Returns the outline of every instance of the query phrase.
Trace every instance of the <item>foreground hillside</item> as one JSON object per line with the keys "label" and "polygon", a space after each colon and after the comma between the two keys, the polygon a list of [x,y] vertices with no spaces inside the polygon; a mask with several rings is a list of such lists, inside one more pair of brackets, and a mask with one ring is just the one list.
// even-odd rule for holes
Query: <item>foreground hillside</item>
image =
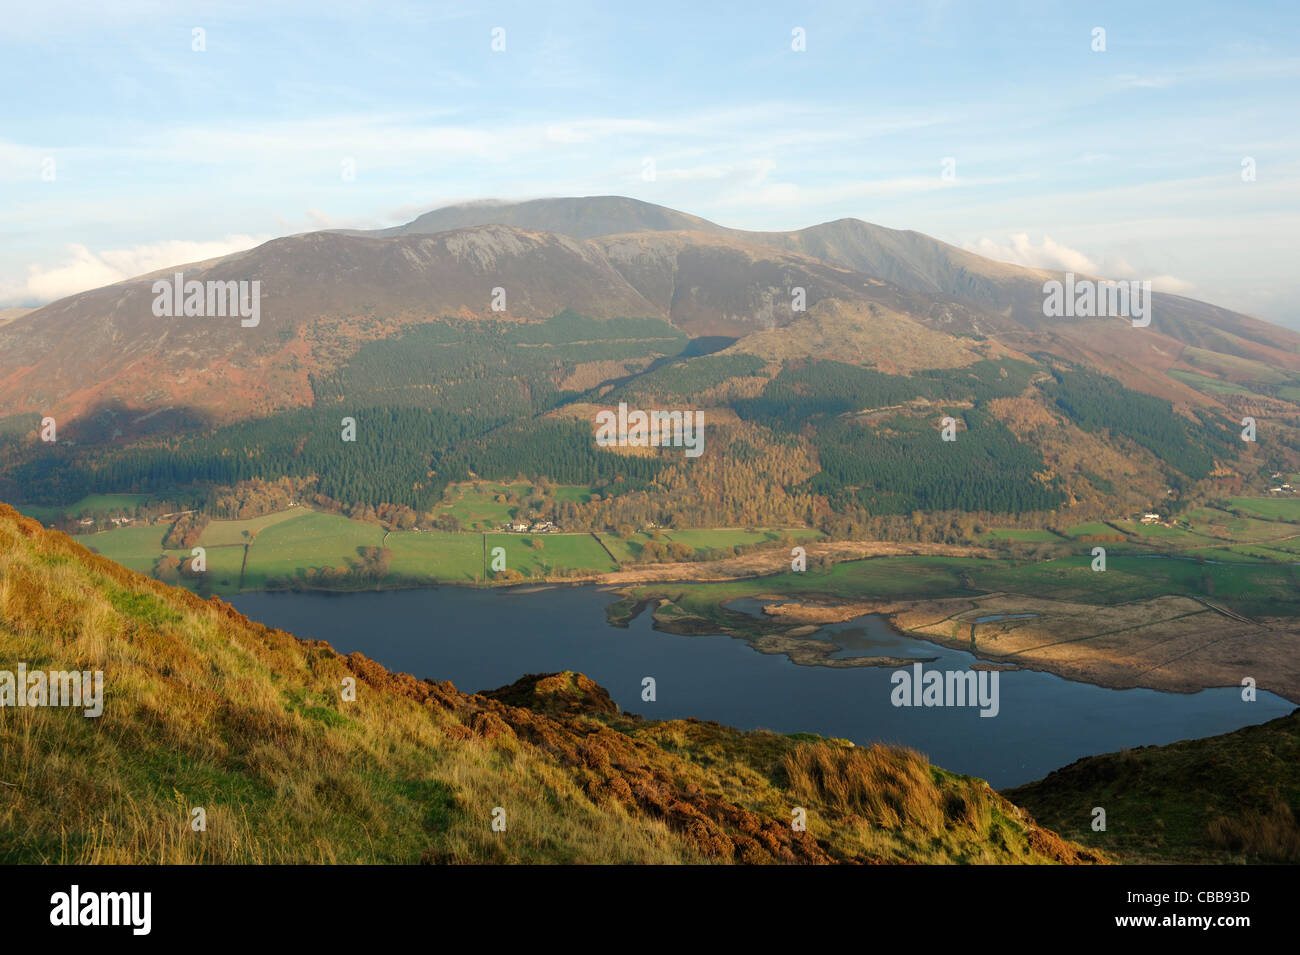
{"label": "foreground hillside", "polygon": [[[491,693],[469,695],[451,686],[391,673],[357,653],[349,657],[251,622],[217,599],[209,601],[135,574],[0,504],[0,656],[4,668],[103,670],[103,714],[93,719],[70,707],[0,708],[0,861],[120,863],[433,862],[1094,862],[1102,859],[1044,830],[982,781],[939,770],[912,751],[881,747],[861,748],[817,737],[746,733],[699,721],[649,722],[621,713],[603,690],[578,673],[533,676]],[[808,830],[796,833],[790,825],[794,806],[807,809]],[[355,701],[345,701],[340,689],[355,680]],[[207,829],[192,826],[202,808]]]}
{"label": "foreground hillside", "polygon": [[[1300,829],[1295,818],[1300,812],[1300,709],[1287,716],[1217,737],[1140,748],[1078,760],[1041,780],[1010,791],[1006,794],[1031,810],[1035,816],[1081,842],[1131,862],[1300,862]],[[1106,832],[1091,831],[1092,808],[1106,809]]]}

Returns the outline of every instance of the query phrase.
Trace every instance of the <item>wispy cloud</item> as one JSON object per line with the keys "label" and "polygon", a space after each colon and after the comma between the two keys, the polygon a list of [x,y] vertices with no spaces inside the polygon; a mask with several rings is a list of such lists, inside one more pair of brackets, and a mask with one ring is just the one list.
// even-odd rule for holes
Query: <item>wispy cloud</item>
{"label": "wispy cloud", "polygon": [[120,249],[92,250],[82,245],[67,245],[59,262],[48,265],[31,265],[25,282],[0,288],[0,304],[11,305],[44,303],[83,291],[119,282],[139,275],[182,264],[200,261],[250,249],[268,240],[271,236],[232,235],[219,240],[205,242],[174,240]]}

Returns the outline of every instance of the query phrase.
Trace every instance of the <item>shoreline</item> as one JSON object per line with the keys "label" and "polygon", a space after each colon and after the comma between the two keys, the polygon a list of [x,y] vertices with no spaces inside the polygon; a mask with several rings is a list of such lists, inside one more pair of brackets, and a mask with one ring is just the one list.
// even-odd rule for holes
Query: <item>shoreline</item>
{"label": "shoreline", "polygon": [[[1020,669],[1049,673],[1067,680],[1115,690],[1139,688],[1190,695],[1209,689],[1241,687],[1235,673],[1254,670],[1258,687],[1300,707],[1300,664],[1287,664],[1289,630],[1250,621],[1193,598],[1170,595],[1112,607],[1056,601],[1003,592],[913,600],[798,599],[790,595],[758,594],[755,599],[770,601],[759,620],[790,625],[790,629],[745,636],[712,619],[690,615],[671,622],[656,616],[655,625],[670,632],[717,633],[745,638],[755,652],[786,655],[796,665],[831,667],[896,665],[926,658],[854,658],[857,662],[829,660],[837,645],[810,636],[826,624],[847,622],[868,615],[877,615],[897,634],[945,649],[963,650],[976,656],[975,668]],[[1175,612],[1146,621],[1145,630],[1175,623],[1177,630],[1160,642],[1167,647],[1160,657],[1141,656],[1144,626],[1130,628],[1130,639],[1098,652],[1094,635],[1072,635],[1081,618],[1091,621],[1109,614],[1150,614],[1154,608]],[[464,584],[471,589],[489,589],[524,596],[568,586],[589,588],[630,600],[635,584],[602,583],[597,577],[530,584]],[[247,590],[231,597],[214,595],[227,602],[245,593],[341,595],[399,590],[436,590],[445,584],[357,589]],[[664,601],[656,597],[642,597],[629,607],[623,625],[649,608],[654,616]],[[1234,660],[1246,647],[1231,638],[1253,637],[1257,643],[1256,660],[1244,666]],[[1205,641],[1205,619],[1178,624],[1183,617],[1213,616],[1224,632]],[[994,612],[1001,618],[992,625],[973,623],[974,637],[968,635],[963,617]],[[1205,652],[1225,643],[1231,663]],[[1019,608],[1038,608],[1032,620],[1013,619]],[[650,583],[715,583],[716,579],[669,580]]]}

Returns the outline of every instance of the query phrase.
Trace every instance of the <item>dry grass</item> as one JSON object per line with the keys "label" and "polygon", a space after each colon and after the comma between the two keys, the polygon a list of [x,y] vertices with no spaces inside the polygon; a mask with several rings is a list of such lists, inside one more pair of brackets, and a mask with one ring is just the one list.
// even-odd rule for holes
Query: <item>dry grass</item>
{"label": "dry grass", "polygon": [[[255,624],[218,600],[207,601],[126,570],[0,505],[0,668],[88,669],[104,671],[104,713],[96,720],[68,707],[0,708],[0,861],[58,863],[671,862],[988,861],[1071,861],[1071,856],[1010,808],[1004,824],[991,822],[984,783],[931,770],[916,754],[881,749],[860,751],[689,721],[650,723],[620,715],[605,692],[578,674],[531,678],[491,696],[467,696],[451,686],[390,673],[371,661]],[[810,832],[791,832],[789,811],[802,800],[810,807]],[[206,811],[206,831],[195,832],[189,823],[197,806]],[[506,832],[490,828],[495,807],[506,812]],[[356,681],[356,701],[342,699],[344,680]]]}
{"label": "dry grass", "polygon": [[1231,852],[1276,862],[1300,862],[1300,831],[1290,806],[1279,800],[1266,812],[1251,810],[1236,818],[1220,816],[1210,822],[1207,833],[1214,844]]}

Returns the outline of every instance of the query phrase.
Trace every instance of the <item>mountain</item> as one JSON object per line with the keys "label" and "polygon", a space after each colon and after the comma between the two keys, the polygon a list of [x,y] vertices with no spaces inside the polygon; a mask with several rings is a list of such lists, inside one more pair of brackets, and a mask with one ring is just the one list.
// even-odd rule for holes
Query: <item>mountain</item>
{"label": "mountain", "polygon": [[[317,232],[274,240],[247,252],[145,276],[57,301],[0,326],[0,493],[42,501],[111,490],[158,491],[291,476],[318,480],[341,502],[433,507],[449,481],[543,479],[652,492],[662,520],[798,523],[859,510],[859,516],[947,510],[1019,513],[1072,509],[1086,520],[1173,502],[1207,502],[1300,468],[1300,335],[1211,305],[1156,293],[1150,327],[1135,328],[1127,318],[1056,319],[1043,316],[1043,284],[1057,274],[993,262],[922,235],[844,219],[789,233],[745,232],[629,198],[595,197],[450,206],[380,233]],[[689,477],[665,457],[595,454],[581,421],[620,401],[709,407],[715,453]],[[234,316],[156,316],[154,284],[177,273],[204,286],[257,281],[262,295],[255,323]],[[369,422],[369,472],[337,446],[339,422],[359,415]],[[933,440],[945,416],[965,435],[950,447]],[[36,437],[47,414],[59,423],[60,442],[51,448]],[[1256,444],[1239,440],[1243,417],[1255,418],[1267,438]],[[702,495],[697,503],[665,490],[679,478]]]}
{"label": "mountain", "polygon": [[[251,622],[217,599],[207,601],[131,572],[0,504],[0,659],[36,670],[103,672],[101,715],[57,705],[0,711],[0,860],[7,863],[507,863],[780,863],[883,862],[1090,863],[1105,857],[1061,840],[983,782],[931,766],[915,752],[797,734],[747,733],[695,720],[655,722],[620,712],[605,691],[578,673],[535,674],[491,692],[470,695],[449,684],[392,673],[370,661]],[[806,809],[807,831],[792,828],[792,806]]]}
{"label": "mountain", "polygon": [[[121,406],[140,413],[182,407],[206,420],[227,420],[311,403],[310,376],[335,369],[363,343],[388,337],[402,327],[449,317],[542,320],[567,309],[592,317],[663,317],[692,336],[740,336],[789,324],[799,318],[791,306],[792,288],[804,288],[809,308],[826,299],[874,302],[892,312],[940,323],[977,324],[976,316],[959,303],[925,298],[810,257],[703,232],[646,232],[581,242],[556,231],[532,232],[506,225],[484,224],[429,235],[414,231],[388,238],[320,232],[274,240],[249,251],[71,296],[0,326],[0,407],[11,413],[83,416],[97,408]],[[170,281],[175,271],[201,283],[259,280],[261,293],[258,325],[248,328],[234,318],[160,317],[153,313],[155,281]],[[503,308],[492,308],[497,288],[504,290]]]}
{"label": "mountain", "polygon": [[17,307],[11,307],[9,308],[0,308],[0,326],[7,324],[32,310],[31,308]]}
{"label": "mountain", "polygon": [[153,313],[155,280],[170,281],[171,273],[159,273],[64,299],[19,318],[0,329],[0,408],[73,417],[116,402],[140,412],[181,405],[226,419],[311,403],[309,375],[332,366],[362,342],[382,338],[400,326],[448,316],[490,314],[494,287],[507,286],[505,318],[544,318],[570,307],[595,317],[652,314],[656,311],[591,247],[563,236],[487,226],[434,236],[415,236],[385,240],[318,233],[273,240],[254,249],[195,267],[177,266],[189,282],[261,281],[260,313],[256,327],[244,327],[239,318],[160,318]]}
{"label": "mountain", "polygon": [[501,202],[489,201],[458,204],[430,211],[401,226],[380,230],[349,233],[385,237],[442,232],[489,224],[504,225],[526,230],[554,232],[582,239],[644,231],[687,231],[725,233],[730,231],[701,218],[653,204],[625,197],[604,196],[577,198],[548,198],[519,202]]}
{"label": "mountain", "polygon": [[[1051,322],[1042,312],[1044,281],[1063,278],[1063,272],[1016,266],[991,260],[914,231],[891,229],[848,217],[791,232],[768,232],[731,229],[657,205],[619,197],[589,197],[518,202],[485,202],[454,205],[427,213],[402,226],[365,235],[405,235],[496,223],[565,234],[584,239],[647,231],[693,231],[728,237],[745,244],[777,248],[827,262],[883,281],[915,295],[956,299],[985,312],[986,329],[1008,328],[998,317],[1035,329]],[[1286,367],[1300,370],[1300,334],[1221,308],[1178,295],[1156,292],[1152,327],[1186,345],[1227,349],[1243,357],[1282,363]]]}
{"label": "mountain", "polygon": [[[1131,862],[1232,863],[1300,862],[1300,713],[1299,709],[1284,717],[1215,737],[1133,749],[1081,759],[1033,783],[1008,791],[1007,795],[1062,832],[1091,847]],[[1097,832],[1091,829],[1093,806],[1106,810],[1106,831]]]}
{"label": "mountain", "polygon": [[[613,196],[510,203],[469,203],[434,211],[392,231],[398,234],[438,230],[448,224],[527,223],[529,227],[589,238],[634,232],[688,229],[727,237],[745,244],[781,249],[814,258],[886,283],[913,297],[912,312],[937,329],[965,334],[995,334],[1012,347],[1041,350],[1101,367],[1127,384],[1179,403],[1206,404],[1206,394],[1164,375],[1189,347],[1292,372],[1300,371],[1300,334],[1235,312],[1178,295],[1153,292],[1152,323],[1141,339],[1117,334],[1115,322],[1072,323],[1043,316],[1043,283],[1064,278],[1064,273],[999,263],[914,231],[894,230],[849,217],[791,232],[754,232],[727,228],[702,220],[684,226],[681,212]],[[916,299],[929,297],[963,304],[964,309],[917,307]]]}

